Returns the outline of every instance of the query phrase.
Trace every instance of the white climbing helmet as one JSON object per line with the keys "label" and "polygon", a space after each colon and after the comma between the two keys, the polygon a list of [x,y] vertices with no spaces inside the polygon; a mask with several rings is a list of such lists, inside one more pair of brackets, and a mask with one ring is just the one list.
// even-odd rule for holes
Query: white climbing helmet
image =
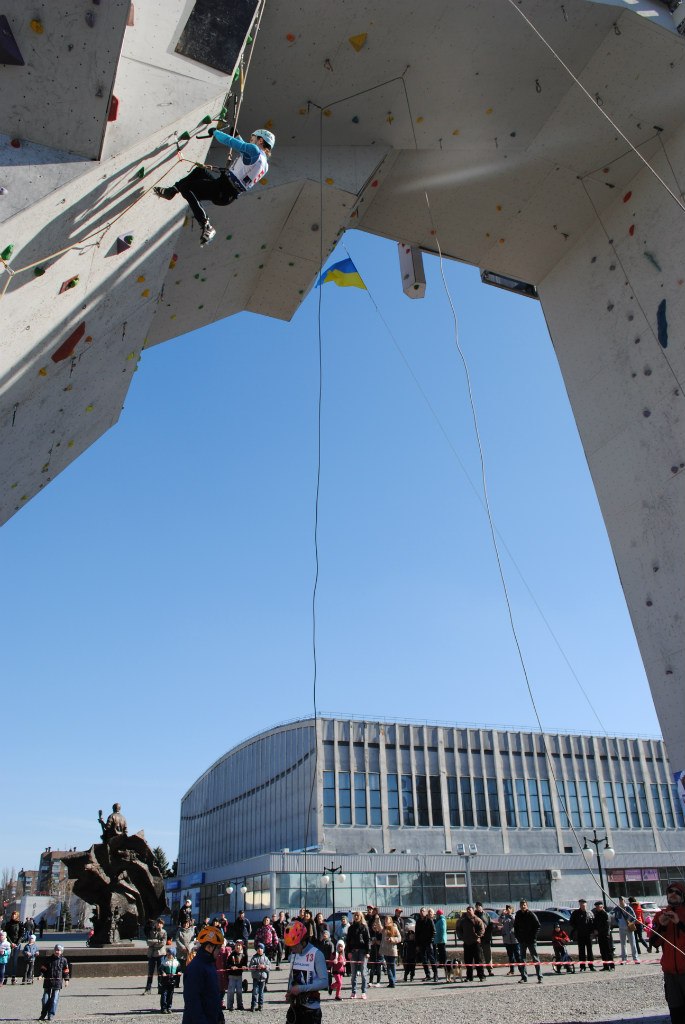
{"label": "white climbing helmet", "polygon": [[252,134],[257,137],[261,137],[269,148],[273,149],[275,142],[275,135],[267,129],[256,129]]}

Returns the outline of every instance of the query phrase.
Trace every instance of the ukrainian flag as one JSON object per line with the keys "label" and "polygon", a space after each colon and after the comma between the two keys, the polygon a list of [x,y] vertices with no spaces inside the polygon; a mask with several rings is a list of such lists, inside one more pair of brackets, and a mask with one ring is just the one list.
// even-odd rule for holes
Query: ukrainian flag
{"label": "ukrainian flag", "polygon": [[332,282],[341,287],[356,287],[367,291],[366,286],[363,281],[351,259],[348,258],[333,265],[323,272],[317,284],[318,287],[327,282]]}

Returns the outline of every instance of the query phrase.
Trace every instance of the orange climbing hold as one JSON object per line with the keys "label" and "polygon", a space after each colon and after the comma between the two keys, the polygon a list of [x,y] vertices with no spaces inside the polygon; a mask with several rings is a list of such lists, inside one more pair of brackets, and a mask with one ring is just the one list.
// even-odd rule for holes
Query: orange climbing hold
{"label": "orange climbing hold", "polygon": [[288,33],[286,36],[286,40],[290,43],[292,43],[296,40],[296,36],[292,33]]}
{"label": "orange climbing hold", "polygon": [[43,24],[40,19],[35,18],[30,21],[30,27],[34,33],[40,35],[44,33],[44,28]]}
{"label": "orange climbing hold", "polygon": [[367,33],[362,33],[349,37],[348,41],[353,48],[356,52],[360,52],[364,46],[366,42],[368,37]]}

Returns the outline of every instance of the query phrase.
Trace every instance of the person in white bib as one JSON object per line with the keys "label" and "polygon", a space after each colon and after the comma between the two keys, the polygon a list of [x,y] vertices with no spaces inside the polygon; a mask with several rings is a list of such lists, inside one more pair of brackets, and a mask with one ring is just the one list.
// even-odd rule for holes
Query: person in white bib
{"label": "person in white bib", "polygon": [[295,920],[285,929],[284,942],[289,954],[290,968],[286,998],[290,1004],[286,1018],[286,1024],[321,1024],[320,991],[328,989],[328,973],[326,961],[322,952],[308,941],[306,927],[300,920]]}
{"label": "person in white bib", "polygon": [[182,195],[202,229],[200,244],[205,245],[215,237],[216,233],[201,202],[208,201],[219,206],[229,205],[243,193],[247,192],[266,175],[269,166],[268,159],[275,144],[275,135],[267,129],[258,129],[250,136],[250,142],[211,127],[208,132],[219,142],[239,153],[229,168],[215,172],[204,166],[196,166],[190,174],[169,187],[155,187],[154,192],[158,197],[171,200],[178,194]]}

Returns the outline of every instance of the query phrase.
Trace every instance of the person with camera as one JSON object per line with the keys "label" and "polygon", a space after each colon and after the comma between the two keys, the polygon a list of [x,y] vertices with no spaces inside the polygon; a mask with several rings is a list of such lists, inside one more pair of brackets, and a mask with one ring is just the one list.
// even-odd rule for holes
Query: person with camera
{"label": "person with camera", "polygon": [[667,906],[656,913],[652,925],[651,942],[662,949],[661,963],[664,979],[665,998],[668,1005],[672,1024],[685,1024],[685,883],[678,880],[668,883],[666,892]]}

